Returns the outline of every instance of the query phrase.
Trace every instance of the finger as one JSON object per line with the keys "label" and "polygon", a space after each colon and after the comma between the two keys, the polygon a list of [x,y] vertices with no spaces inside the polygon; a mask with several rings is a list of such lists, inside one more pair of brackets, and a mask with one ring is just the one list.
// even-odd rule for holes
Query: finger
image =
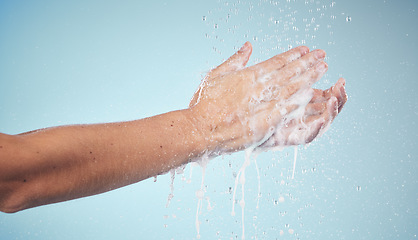
{"label": "finger", "polygon": [[296,105],[279,106],[270,101],[269,103],[271,111],[264,111],[260,113],[260,119],[265,119],[265,124],[264,128],[269,130],[268,132],[269,134],[259,141],[259,148],[267,148],[279,146],[285,146],[288,139],[287,139],[291,131],[290,129],[294,129],[294,125],[295,119],[288,119],[289,115],[296,110],[300,106]]}
{"label": "finger", "polygon": [[215,78],[219,76],[228,72],[235,71],[244,68],[248,61],[252,52],[252,46],[250,42],[246,42],[241,48],[241,49],[224,62],[209,73],[209,78]]}
{"label": "finger", "polygon": [[314,96],[312,100],[313,101],[315,102],[320,101],[324,101],[325,98],[326,100],[330,99],[332,95],[333,96],[337,97],[338,100],[338,98],[339,92],[335,90],[337,90],[342,86],[344,82],[339,80],[338,80],[336,84],[333,85],[333,86],[326,90],[315,89],[314,92]]}
{"label": "finger", "polygon": [[327,111],[323,111],[325,112],[322,115],[323,120],[324,118],[324,123],[318,135],[319,136],[323,135],[329,128],[330,125],[335,118],[338,114],[338,100],[334,97],[332,97],[328,100],[327,105]]}
{"label": "finger", "polygon": [[313,95],[312,90],[307,82],[303,81],[296,81],[298,82],[293,82],[281,88],[279,95],[281,99],[288,99],[292,98],[294,102],[295,101],[298,101],[303,99],[304,101],[307,100],[306,104],[305,105],[309,103],[310,102]]}
{"label": "finger", "polygon": [[333,96],[337,98],[338,102],[338,112],[341,112],[342,109],[347,100],[347,95],[345,91],[345,80],[342,78],[340,78],[335,85],[330,88],[326,90],[314,89],[314,95],[311,101],[312,102],[321,102],[325,101],[329,99]]}
{"label": "finger", "polygon": [[253,70],[262,70],[267,73],[281,68],[305,55],[309,52],[309,48],[305,46],[299,46],[281,54],[279,54],[267,60],[257,64],[251,67]]}
{"label": "finger", "polygon": [[308,117],[318,115],[320,115],[326,110],[327,106],[327,102],[325,101],[323,102],[309,103],[306,107],[305,111],[306,111],[305,113]]}
{"label": "finger", "polygon": [[275,80],[279,84],[286,84],[312,67],[315,66],[325,58],[325,52],[322,50],[315,50],[305,55],[297,60],[292,62],[285,66],[281,69],[276,71],[271,74],[271,79]]}
{"label": "finger", "polygon": [[256,115],[257,115],[257,120],[258,118],[261,122],[265,120],[268,125],[276,125],[280,123],[280,121],[284,120],[287,116],[300,107],[298,106],[300,105],[291,103],[281,104],[279,102],[275,101],[266,101],[260,100],[262,101],[254,101],[253,100],[252,105],[251,108],[250,106],[251,114]]}
{"label": "finger", "polygon": [[344,78],[340,78],[337,83],[338,84],[339,82],[340,88],[339,86],[340,94],[338,100],[338,113],[341,112],[342,109],[346,102],[347,102],[348,98],[348,97],[345,90],[345,80]]}
{"label": "finger", "polygon": [[305,72],[296,78],[287,85],[289,86],[293,85],[309,87],[322,78],[322,77],[328,69],[328,65],[324,62],[320,62],[315,66],[310,68]]}
{"label": "finger", "polygon": [[318,119],[318,120],[310,122],[307,129],[306,130],[304,141],[304,145],[305,144],[312,142],[319,134],[324,124],[324,120],[320,119]]}
{"label": "finger", "polygon": [[[316,116],[315,115],[315,120],[309,120],[305,122],[298,121],[293,123],[289,126],[281,130],[279,136],[281,135],[284,137],[285,141],[282,140],[281,144],[285,146],[291,146],[309,143],[313,141],[317,137],[321,130],[324,123],[324,120]],[[280,143],[280,141],[276,141],[275,144]]]}
{"label": "finger", "polygon": [[335,118],[338,114],[338,101],[335,97],[331,97],[331,98],[329,102],[329,106],[328,106],[330,118],[329,116],[329,123],[327,124],[330,124]]}
{"label": "finger", "polygon": [[[314,89],[314,94],[311,100],[311,103],[323,102],[327,99],[326,95],[329,89],[328,90]],[[329,100],[329,97],[328,98]]]}

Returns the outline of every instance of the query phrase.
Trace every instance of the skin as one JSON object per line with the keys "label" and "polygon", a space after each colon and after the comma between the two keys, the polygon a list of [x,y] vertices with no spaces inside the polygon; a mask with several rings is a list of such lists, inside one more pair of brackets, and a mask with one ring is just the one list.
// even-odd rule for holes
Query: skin
{"label": "skin", "polygon": [[[325,52],[321,50],[309,51],[308,47],[298,47],[250,67],[245,67],[252,52],[252,45],[247,42],[239,51],[207,75],[193,97],[188,108],[134,121],[102,124],[63,126],[38,130],[17,135],[0,134],[0,211],[11,213],[38,206],[98,194],[131,184],[168,171],[179,166],[198,159],[205,154],[215,156],[225,152],[235,152],[256,144],[260,148],[273,146],[279,142],[291,145],[308,143],[318,136],[327,124],[329,125],[342,108],[347,99],[344,79],[340,79],[333,87],[325,91],[311,88],[312,84],[319,80],[328,68],[324,60]],[[284,122],[299,106],[288,100],[295,96],[302,95],[308,91],[312,94],[307,103],[302,118]],[[278,135],[273,134],[267,135],[273,126],[284,133],[277,142]],[[289,136],[295,132],[304,137],[296,142],[288,141]],[[300,127],[302,123],[310,127],[305,129]]]}

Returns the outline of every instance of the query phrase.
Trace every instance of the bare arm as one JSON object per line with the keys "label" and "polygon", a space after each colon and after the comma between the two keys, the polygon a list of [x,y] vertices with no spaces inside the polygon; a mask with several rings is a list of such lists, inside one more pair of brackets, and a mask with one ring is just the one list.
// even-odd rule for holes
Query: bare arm
{"label": "bare arm", "polygon": [[97,194],[140,181],[149,177],[160,174],[194,159],[200,155],[207,147],[191,122],[188,110],[180,110],[136,121],[104,124],[65,126],[41,130],[26,134],[14,136],[0,134],[0,181],[0,206],[2,211],[13,212],[32,207]]}
{"label": "bare arm", "polygon": [[[326,54],[322,51],[310,51],[305,47],[298,47],[254,66],[245,68],[252,51],[251,45],[247,42],[243,48],[222,64],[209,73],[194,96],[188,109],[175,111],[136,121],[103,124],[65,126],[46,129],[13,136],[0,133],[0,210],[4,212],[14,212],[33,207],[97,194],[127,185],[165,172],[200,157],[205,153],[214,156],[226,152],[238,151],[251,146],[271,148],[277,146],[302,144],[312,141],[334,118],[347,100],[344,88],[345,81],[340,79],[334,87],[325,91],[311,89],[311,85],[322,77],[328,66],[322,61]],[[304,128],[299,127],[302,121]]]}

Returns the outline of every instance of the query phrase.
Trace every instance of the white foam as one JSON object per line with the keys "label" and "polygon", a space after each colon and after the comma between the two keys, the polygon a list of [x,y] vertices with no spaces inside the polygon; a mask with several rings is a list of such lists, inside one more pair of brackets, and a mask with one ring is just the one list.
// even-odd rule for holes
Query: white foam
{"label": "white foam", "polygon": [[199,214],[201,210],[202,202],[202,201],[204,197],[204,187],[205,171],[208,163],[210,159],[209,160],[208,152],[205,152],[200,161],[196,162],[202,167],[202,174],[201,185],[200,189],[196,191],[196,195],[198,199],[198,202],[196,212],[195,224],[197,233],[197,239],[200,239],[200,226],[201,222],[199,220]]}
{"label": "white foam", "polygon": [[234,188],[232,204],[232,210],[231,215],[235,217],[235,206],[236,190],[238,185],[238,181],[240,182],[241,186],[241,199],[239,203],[241,207],[242,219],[242,239],[245,239],[245,223],[244,219],[245,199],[245,172],[246,168],[250,165],[250,158],[254,148],[249,148],[245,150],[245,160],[238,173],[235,180],[235,184]]}
{"label": "white foam", "polygon": [[296,145],[294,148],[294,162],[293,166],[292,179],[294,179],[295,170],[297,157],[298,148]]}
{"label": "white foam", "polygon": [[174,196],[174,182],[176,170],[174,169],[172,169],[169,171],[171,176],[170,190],[170,194],[168,195],[167,204],[166,202],[166,207],[168,208],[172,199]]}
{"label": "white foam", "polygon": [[259,201],[261,197],[261,184],[259,171],[257,163],[257,158],[258,154],[256,153],[254,153],[254,162],[257,175],[258,187],[257,203],[256,208],[257,210],[259,207]]}
{"label": "white foam", "polygon": [[274,128],[275,130],[271,136],[259,145],[256,149],[258,151],[266,151],[270,150],[274,151],[281,150],[285,147],[295,145],[305,144],[310,135],[312,130],[310,126],[316,127],[316,121],[309,126],[304,123],[303,118],[305,114],[305,109],[307,105],[313,97],[313,89],[304,89],[299,91],[295,94],[290,97],[284,104],[280,104],[276,107],[280,108],[280,112],[286,112],[282,109],[286,109],[288,105],[289,106],[294,105],[298,107],[293,111],[289,113],[284,117],[283,121]]}
{"label": "white foam", "polygon": [[[232,210],[231,215],[234,216],[235,216],[235,204],[236,192],[238,184],[239,181],[242,185],[245,183],[245,171],[246,167],[250,165],[250,156],[252,152],[252,148],[245,150],[245,158],[244,162],[241,167],[236,176],[235,181],[233,194],[232,205]],[[242,175],[244,176],[241,176]]]}

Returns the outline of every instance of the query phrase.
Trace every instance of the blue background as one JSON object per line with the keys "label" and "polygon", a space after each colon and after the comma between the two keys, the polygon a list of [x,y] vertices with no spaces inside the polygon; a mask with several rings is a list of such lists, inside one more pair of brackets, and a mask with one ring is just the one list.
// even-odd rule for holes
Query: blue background
{"label": "blue background", "polygon": [[[293,149],[263,153],[257,157],[261,184],[260,208],[256,210],[257,190],[257,175],[253,162],[247,170],[245,221],[246,239],[418,239],[418,155],[417,144],[418,60],[417,1],[374,0],[370,1],[293,0],[261,1],[240,0],[223,1],[5,1],[0,1],[0,132],[12,134],[50,126],[132,120],[187,107],[188,102],[206,72],[230,56],[246,41],[251,41],[254,48],[251,65],[298,45],[327,50],[328,74],[314,87],[326,89],[342,76],[346,78],[349,101],[326,135],[306,147],[299,146],[295,177],[291,179],[293,164]],[[174,181],[174,198],[166,209],[170,180],[169,175],[159,176],[156,183],[151,179],[101,195],[36,208],[13,214],[0,213],[0,239],[195,239],[196,191],[200,188],[201,167],[189,165]],[[208,210],[205,200],[200,217],[202,239],[241,239],[241,209],[237,205],[235,218],[230,215],[234,178],[244,159],[243,153],[213,159],[206,169],[205,190],[213,210]],[[240,186],[237,192],[237,200],[241,198]],[[286,201],[277,202],[281,196]]]}

